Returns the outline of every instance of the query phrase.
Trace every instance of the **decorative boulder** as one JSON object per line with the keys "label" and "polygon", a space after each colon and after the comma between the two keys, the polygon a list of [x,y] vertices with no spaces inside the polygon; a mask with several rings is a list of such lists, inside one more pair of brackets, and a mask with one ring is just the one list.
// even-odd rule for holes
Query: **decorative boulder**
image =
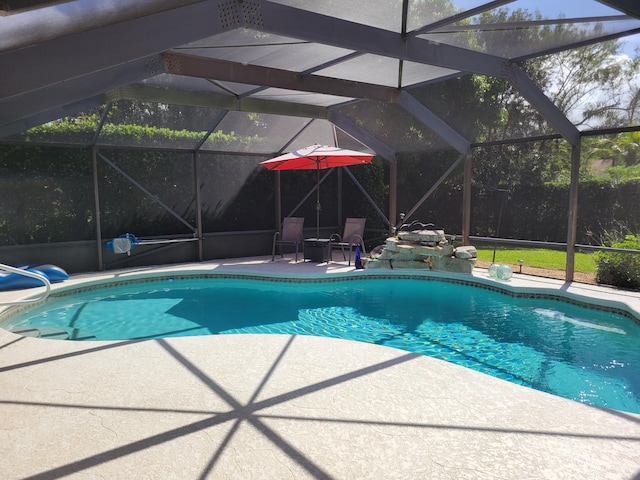
{"label": "decorative boulder", "polygon": [[413,231],[398,231],[396,237],[387,238],[384,247],[379,247],[379,253],[372,252],[366,268],[381,268],[400,269],[404,268],[425,269],[471,274],[476,262],[477,253],[475,248],[470,246],[460,247],[454,251],[454,247],[448,243],[443,230],[417,230]]}
{"label": "decorative boulder", "polygon": [[465,259],[477,258],[477,251],[475,247],[471,246],[462,246],[455,249],[455,256],[456,258]]}
{"label": "decorative boulder", "polygon": [[417,243],[429,245],[435,245],[441,243],[446,243],[446,239],[444,234],[444,230],[418,230],[414,231],[402,231],[398,232],[397,237],[399,240],[413,243]]}

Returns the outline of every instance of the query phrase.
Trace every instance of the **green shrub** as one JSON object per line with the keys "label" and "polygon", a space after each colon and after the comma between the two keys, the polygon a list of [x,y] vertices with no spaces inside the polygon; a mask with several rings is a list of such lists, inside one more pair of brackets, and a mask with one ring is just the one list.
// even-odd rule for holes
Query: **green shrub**
{"label": "green shrub", "polygon": [[[597,269],[596,280],[598,283],[610,285],[618,287],[633,289],[640,289],[640,254],[625,253],[617,252],[596,252],[594,255]],[[632,235],[629,234],[624,236],[624,240],[613,243],[610,247],[634,250],[640,250],[640,236]]]}

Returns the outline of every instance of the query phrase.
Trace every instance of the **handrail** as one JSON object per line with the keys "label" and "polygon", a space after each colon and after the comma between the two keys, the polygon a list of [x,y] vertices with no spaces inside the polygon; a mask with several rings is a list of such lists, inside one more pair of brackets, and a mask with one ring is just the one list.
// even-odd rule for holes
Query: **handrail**
{"label": "handrail", "polygon": [[[526,240],[508,239],[493,237],[488,237],[470,236],[469,239],[480,243],[484,243],[539,248],[544,248],[554,250],[566,250],[567,243]],[[617,248],[602,246],[579,244],[575,244],[574,246],[577,250],[592,251],[600,251],[617,253],[640,254],[640,250]],[[458,239],[461,235],[457,235]]]}
{"label": "handrail", "polygon": [[51,288],[51,284],[48,278],[42,274],[37,273],[24,269],[14,267],[0,263],[0,269],[25,276],[37,279],[43,282],[45,289],[41,296],[24,300],[16,300],[8,302],[0,302],[0,305],[14,305],[35,303],[44,300],[49,296]]}

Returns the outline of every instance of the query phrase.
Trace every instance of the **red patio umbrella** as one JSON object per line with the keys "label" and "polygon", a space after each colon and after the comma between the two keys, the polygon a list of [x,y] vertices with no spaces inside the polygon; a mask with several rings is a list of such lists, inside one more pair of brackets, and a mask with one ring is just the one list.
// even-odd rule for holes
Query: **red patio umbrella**
{"label": "red patio umbrella", "polygon": [[316,207],[317,213],[317,224],[316,238],[319,238],[320,197],[319,192],[320,175],[319,172],[322,169],[370,163],[374,155],[362,152],[345,149],[337,147],[314,145],[291,152],[260,163],[263,166],[270,170],[317,170],[317,185],[316,189],[317,197]]}

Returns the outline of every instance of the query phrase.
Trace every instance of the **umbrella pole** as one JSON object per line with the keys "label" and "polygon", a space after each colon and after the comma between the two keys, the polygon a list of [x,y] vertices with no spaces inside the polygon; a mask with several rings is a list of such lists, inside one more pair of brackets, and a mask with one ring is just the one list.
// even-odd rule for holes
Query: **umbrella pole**
{"label": "umbrella pole", "polygon": [[316,239],[319,239],[319,229],[320,209],[321,209],[320,202],[320,195],[319,191],[320,181],[320,166],[318,161],[317,163],[317,184],[316,191],[317,195],[316,208]]}

